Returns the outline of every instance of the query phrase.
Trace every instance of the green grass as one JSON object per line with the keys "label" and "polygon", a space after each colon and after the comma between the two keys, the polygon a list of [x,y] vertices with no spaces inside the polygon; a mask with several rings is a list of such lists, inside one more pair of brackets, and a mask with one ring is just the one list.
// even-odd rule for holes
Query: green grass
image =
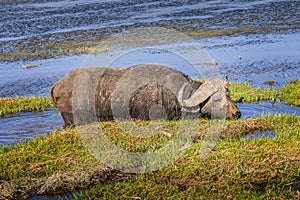
{"label": "green grass", "polygon": [[76,168],[77,167],[82,167],[95,160],[87,152],[77,136],[75,128],[65,131],[56,131],[46,137],[45,136],[41,136],[31,141],[19,143],[13,147],[7,146],[0,148],[0,155],[1,160],[0,167],[0,180],[19,180],[28,177],[35,178],[52,175],[54,173],[62,171],[68,171]]}
{"label": "green grass", "polygon": [[51,103],[49,98],[35,97],[18,97],[16,98],[0,98],[0,117],[2,117],[6,115],[12,114],[20,112],[29,111],[37,112],[38,111],[44,111],[48,108],[49,108],[53,107]]}
{"label": "green grass", "polygon": [[[201,143],[195,143],[187,153],[178,160],[161,170],[156,172],[141,174],[132,177],[129,181],[117,182],[105,185],[99,185],[91,189],[82,191],[77,197],[77,199],[155,199],[159,198],[166,199],[255,199],[283,199],[296,198],[296,191],[292,188],[300,182],[299,165],[300,167],[300,118],[289,116],[270,116],[261,118],[255,120],[256,123],[267,124],[271,125],[278,136],[273,139],[259,139],[251,141],[240,141],[238,138],[230,136],[223,140],[218,142],[213,151],[206,157],[201,159],[197,156],[201,147]],[[227,123],[232,125],[239,121],[228,121]]]}
{"label": "green grass", "polygon": [[300,80],[296,80],[292,81],[286,85],[284,87],[280,88],[279,93],[279,98],[283,100],[285,103],[297,106],[300,106]]}
{"label": "green grass", "polygon": [[257,102],[265,100],[274,101],[278,99],[289,105],[300,106],[300,80],[295,80],[287,84],[283,87],[277,90],[278,89],[266,88],[268,89],[257,88],[253,88],[250,84],[246,83],[234,83],[230,84],[229,88],[231,96],[230,96],[233,101],[236,102],[250,103]]}
{"label": "green grass", "polygon": [[[131,198],[152,199],[162,198],[167,199],[197,199],[201,198],[216,199],[224,198],[245,199],[261,198],[259,199],[295,198],[295,185],[300,182],[300,118],[291,116],[279,115],[277,116],[268,116],[255,119],[248,119],[232,121],[226,121],[221,134],[222,140],[219,140],[214,148],[208,155],[202,159],[198,157],[202,143],[201,139],[208,126],[208,120],[200,119],[198,123],[202,125],[197,133],[197,140],[185,154],[159,171],[140,174],[125,174],[106,168],[87,151],[78,137],[76,129],[69,129],[65,131],[56,131],[46,137],[40,137],[31,141],[20,143],[13,147],[5,146],[0,149],[0,198],[13,199],[22,197],[26,198],[32,195],[50,195],[80,190],[80,194],[75,196],[78,199],[126,199]],[[151,144],[160,149],[160,145],[173,138],[162,134],[153,138],[144,140],[126,137],[114,122],[104,122],[101,126],[114,143],[129,151],[146,151],[151,150]],[[258,139],[250,141],[239,140],[240,138],[255,131],[262,131],[271,130],[276,133],[276,137],[272,139]],[[167,123],[163,130],[176,135],[177,121]],[[144,126],[146,122],[138,122],[140,126]]]}
{"label": "green grass", "polygon": [[229,87],[231,98],[234,102],[238,102],[251,103],[260,101],[267,100],[275,101],[278,95],[278,91],[277,90],[268,88],[268,89],[257,88],[253,88],[250,84],[246,83],[233,83],[232,85],[231,83]]}

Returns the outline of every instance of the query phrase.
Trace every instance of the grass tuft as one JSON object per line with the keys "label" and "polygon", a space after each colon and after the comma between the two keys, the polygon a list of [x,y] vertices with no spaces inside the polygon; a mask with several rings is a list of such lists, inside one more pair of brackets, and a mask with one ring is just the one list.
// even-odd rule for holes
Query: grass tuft
{"label": "grass tuft", "polygon": [[39,68],[39,66],[37,65],[25,65],[21,67],[23,68],[21,69],[28,69]]}
{"label": "grass tuft", "polygon": [[235,84],[230,84],[229,88],[231,96],[231,98],[234,102],[249,103],[257,102],[265,100],[268,100],[275,101],[277,97],[277,91],[274,89],[269,89],[271,88],[266,89],[258,88],[253,88],[250,84],[246,83],[233,83]]}
{"label": "grass tuft", "polygon": [[293,80],[295,81],[290,81],[288,84],[283,87],[279,89],[279,98],[283,100],[285,103],[297,106],[300,106],[300,80]]}
{"label": "grass tuft", "polygon": [[252,103],[266,100],[274,102],[275,101],[279,99],[287,104],[296,106],[300,106],[300,80],[295,80],[290,82],[283,87],[277,90],[272,88],[263,89],[261,88],[254,88],[248,83],[231,83],[229,87],[231,98],[234,102],[245,103]]}
{"label": "grass tuft", "polygon": [[52,108],[53,106],[51,103],[49,98],[37,97],[18,97],[16,98],[0,98],[0,117],[2,117],[6,115],[12,114],[20,112],[31,111],[36,112],[40,111],[44,111],[48,108]]}

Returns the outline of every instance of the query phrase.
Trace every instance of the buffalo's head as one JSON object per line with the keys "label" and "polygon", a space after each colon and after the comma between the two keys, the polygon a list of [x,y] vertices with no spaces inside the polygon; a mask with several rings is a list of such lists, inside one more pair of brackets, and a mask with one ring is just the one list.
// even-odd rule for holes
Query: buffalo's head
{"label": "buffalo's head", "polygon": [[196,107],[198,111],[200,111],[201,115],[209,118],[216,119],[226,118],[231,119],[237,119],[241,117],[241,112],[230,98],[229,90],[228,89],[229,83],[229,79],[227,76],[225,81],[219,79],[215,79],[207,81],[200,86],[188,99],[183,99],[183,93],[185,86],[180,89],[178,97],[179,101],[184,108],[194,108]]}

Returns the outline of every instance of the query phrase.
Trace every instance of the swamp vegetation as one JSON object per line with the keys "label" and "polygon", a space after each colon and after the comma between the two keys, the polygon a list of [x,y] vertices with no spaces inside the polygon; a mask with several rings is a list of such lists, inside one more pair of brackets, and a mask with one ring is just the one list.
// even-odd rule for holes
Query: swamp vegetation
{"label": "swamp vegetation", "polygon": [[39,97],[19,97],[15,98],[0,98],[0,117],[2,117],[6,115],[12,114],[20,112],[31,111],[33,112],[44,111],[48,108],[49,108],[53,107],[51,103],[49,98]]}

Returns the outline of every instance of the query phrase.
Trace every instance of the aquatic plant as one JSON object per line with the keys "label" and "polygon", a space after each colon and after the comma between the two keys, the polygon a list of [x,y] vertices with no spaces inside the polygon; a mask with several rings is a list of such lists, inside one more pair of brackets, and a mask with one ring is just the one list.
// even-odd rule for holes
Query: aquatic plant
{"label": "aquatic plant", "polygon": [[28,69],[39,68],[39,66],[37,65],[25,65],[21,67],[23,68],[21,69]]}
{"label": "aquatic plant", "polygon": [[0,98],[0,117],[2,117],[6,115],[20,112],[31,111],[35,112],[40,111],[44,111],[48,108],[49,108],[53,107],[51,103],[49,98],[37,97],[19,97],[15,98]]}
{"label": "aquatic plant", "polygon": [[270,30],[275,27],[269,26],[264,26],[258,27],[250,26],[247,26],[238,28],[220,29],[208,29],[192,30],[188,32],[187,32],[190,36],[195,37],[207,38],[209,37],[228,36],[238,34],[254,34],[261,33],[265,31]]}
{"label": "aquatic plant", "polygon": [[91,54],[96,55],[102,53],[107,53],[109,50],[110,49],[106,46],[101,45],[101,46],[99,45],[97,46],[81,46],[77,48],[76,47],[76,52],[79,54],[83,54],[83,53],[87,54]]}
{"label": "aquatic plant", "polygon": [[[279,115],[233,121],[227,121],[221,134],[222,139],[218,141],[212,152],[202,159],[198,157],[202,144],[201,135],[205,133],[209,121],[201,118],[199,123],[203,124],[197,134],[199,138],[191,146],[180,159],[173,162],[159,171],[142,174],[128,174],[116,171],[102,164],[97,160],[86,150],[78,137],[76,129],[70,129],[63,131],[56,131],[49,135],[40,137],[31,141],[20,143],[13,147],[7,146],[0,148],[0,199],[11,199],[28,198],[34,195],[50,195],[66,193],[77,191],[75,198],[80,199],[102,199],[129,198],[154,199],[159,196],[166,198],[177,198],[188,199],[211,198],[215,199],[224,198],[244,199],[263,198],[295,198],[296,186],[300,180],[300,175],[299,171],[300,161],[299,147],[300,143],[300,118],[292,116]],[[143,141],[137,138],[132,145],[132,139],[126,138],[114,122],[104,122],[101,126],[106,129],[106,134],[111,136],[112,141],[123,146],[126,150],[140,151],[147,150],[151,147],[142,145]],[[271,139],[242,140],[238,139],[253,131],[253,130],[271,129],[276,133],[276,137]],[[160,135],[148,142],[153,145],[164,143],[169,137],[164,134]],[[174,120],[163,129],[173,134],[177,124]],[[145,122],[138,122],[142,127]]]}

